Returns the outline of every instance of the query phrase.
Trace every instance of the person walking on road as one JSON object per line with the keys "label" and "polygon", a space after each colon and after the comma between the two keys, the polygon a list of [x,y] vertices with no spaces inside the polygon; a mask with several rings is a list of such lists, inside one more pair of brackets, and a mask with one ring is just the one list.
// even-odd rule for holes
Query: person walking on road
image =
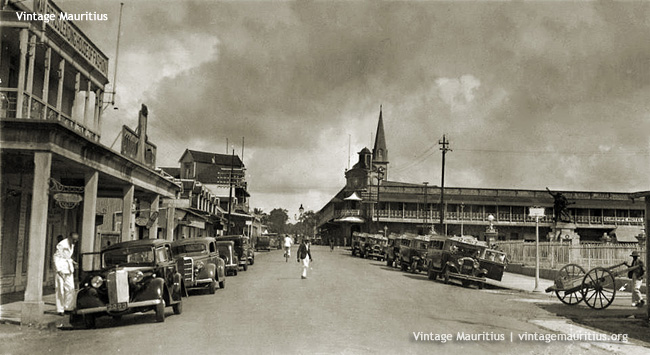
{"label": "person walking on road", "polygon": [[55,279],[56,299],[56,310],[59,315],[63,315],[66,312],[72,311],[74,307],[74,271],[77,263],[73,260],[74,247],[79,238],[78,233],[72,232],[68,237],[62,240],[57,244],[55,252],[53,256],[56,273]]}
{"label": "person walking on road", "polygon": [[331,237],[329,240],[330,250],[332,252],[334,248],[334,241]]}
{"label": "person walking on road", "polygon": [[302,261],[303,265],[303,271],[300,279],[307,279],[307,270],[309,266],[310,261],[313,261],[310,251],[310,242],[308,238],[303,238],[299,247],[297,255],[297,262]]}
{"label": "person walking on road", "polygon": [[287,233],[284,238],[283,245],[284,252],[285,262],[288,262],[289,256],[290,258],[290,253],[291,247],[293,243],[291,238]]}
{"label": "person walking on road", "polygon": [[644,267],[643,263],[639,258],[639,254],[637,251],[633,251],[630,256],[632,257],[632,261],[631,265],[625,263],[625,265],[629,267],[633,267],[638,266],[638,268],[628,272],[628,276],[632,281],[633,290],[632,293],[632,307],[642,307],[645,303],[641,295],[640,289],[643,280],[642,277],[644,274]]}

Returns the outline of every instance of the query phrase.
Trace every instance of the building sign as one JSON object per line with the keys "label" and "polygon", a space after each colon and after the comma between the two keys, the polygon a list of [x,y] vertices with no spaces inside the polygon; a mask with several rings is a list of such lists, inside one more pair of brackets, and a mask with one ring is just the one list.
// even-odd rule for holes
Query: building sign
{"label": "building sign", "polygon": [[[139,135],[134,131],[128,127],[124,125],[122,131],[122,135],[121,154],[126,156],[132,159],[137,161],[138,148],[139,140]],[[145,161],[141,163],[143,163],[147,166],[153,169],[155,168],[156,152],[156,146],[147,141],[145,149]]]}
{"label": "building sign", "polygon": [[73,23],[65,18],[65,13],[51,1],[47,0],[34,0],[35,10],[40,13],[55,19],[52,21],[46,21],[46,26],[51,29],[67,41],[68,44],[72,47],[85,59],[105,77],[108,77],[108,57],[101,52]]}
{"label": "building sign", "polygon": [[545,216],[545,208],[541,207],[530,207],[529,210],[529,217],[536,218],[538,217],[541,218]]}

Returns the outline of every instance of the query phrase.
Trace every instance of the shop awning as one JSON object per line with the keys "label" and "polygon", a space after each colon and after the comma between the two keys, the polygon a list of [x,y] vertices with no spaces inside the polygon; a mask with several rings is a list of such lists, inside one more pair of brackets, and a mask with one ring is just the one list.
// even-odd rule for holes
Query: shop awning
{"label": "shop awning", "polygon": [[636,227],[617,227],[613,232],[616,238],[616,242],[631,243],[637,243],[638,241],[637,236],[643,234],[643,229]]}
{"label": "shop awning", "polygon": [[348,216],[334,220],[336,222],[359,223],[363,223],[365,222],[363,218],[359,217],[351,216]]}

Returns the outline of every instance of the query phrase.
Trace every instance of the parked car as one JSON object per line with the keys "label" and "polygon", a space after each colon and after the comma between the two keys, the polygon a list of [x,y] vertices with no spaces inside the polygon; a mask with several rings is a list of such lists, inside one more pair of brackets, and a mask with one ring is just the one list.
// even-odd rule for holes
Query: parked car
{"label": "parked car", "polygon": [[155,310],[157,322],[165,321],[165,306],[172,306],[175,314],[182,314],[182,277],[173,258],[170,241],[158,239],[145,239],[118,243],[105,248],[102,252],[81,254],[81,283],[76,299],[76,306],[71,317],[71,323],[76,323],[81,317],[86,327],[94,328],[96,317],[109,316],[120,318],[123,314]]}
{"label": "parked car", "polygon": [[252,266],[254,262],[254,253],[250,245],[250,241],[248,237],[243,235],[227,235],[225,236],[220,236],[216,238],[218,242],[219,241],[229,240],[234,242],[234,249],[239,261],[239,266],[241,266],[245,272],[247,271],[249,263]]}
{"label": "parked car", "polygon": [[171,244],[173,255],[177,263],[178,270],[183,276],[183,282],[186,289],[208,289],[210,294],[214,294],[218,284],[219,288],[225,288],[225,262],[220,256],[216,244],[216,239],[209,237],[183,239],[175,241]]}
{"label": "parked car", "polygon": [[228,240],[222,240],[224,241],[217,240],[216,245],[220,255],[223,259],[225,263],[225,275],[231,275],[235,276],[238,274],[239,264],[239,259],[235,251],[235,242]]}
{"label": "parked car", "polygon": [[404,245],[400,248],[400,266],[402,271],[409,271],[412,273],[417,273],[426,269],[426,264],[425,260],[429,246],[434,241],[441,243],[446,239],[444,236],[433,235],[419,235],[405,238],[409,241],[408,246]]}
{"label": "parked car", "polygon": [[[475,284],[479,288],[483,288],[486,278],[501,280],[505,267],[505,254],[496,250],[488,249],[486,243],[481,241],[477,241],[476,238],[464,236],[465,237],[452,237],[447,239],[441,247],[436,245],[429,249],[427,256],[428,272],[429,279],[434,280],[439,277],[443,278],[445,283],[449,283],[453,279],[460,280],[465,287]],[[490,260],[493,255],[495,260]],[[500,259],[503,254],[503,260]],[[487,255],[489,259],[485,259]]]}
{"label": "parked car", "polygon": [[368,238],[368,234],[366,233],[354,232],[352,239],[352,256],[358,256],[362,258],[366,258],[366,245]]}
{"label": "parked car", "polygon": [[368,241],[365,249],[367,258],[372,258],[381,261],[385,260],[385,248],[388,239],[384,236],[380,234],[368,234]]}
{"label": "parked car", "polygon": [[260,250],[265,250],[270,251],[270,236],[266,235],[262,235],[262,236],[257,237],[257,241],[255,245],[255,250],[259,251]]}

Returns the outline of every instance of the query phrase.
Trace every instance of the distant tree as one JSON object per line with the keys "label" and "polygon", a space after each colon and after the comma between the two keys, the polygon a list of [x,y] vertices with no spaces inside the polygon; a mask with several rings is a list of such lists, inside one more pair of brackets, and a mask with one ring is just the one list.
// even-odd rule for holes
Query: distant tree
{"label": "distant tree", "polygon": [[269,213],[268,220],[268,224],[270,232],[275,233],[285,233],[286,229],[286,223],[289,218],[288,216],[288,212],[286,209],[276,208]]}
{"label": "distant tree", "polygon": [[259,217],[261,222],[263,225],[267,225],[268,223],[268,214],[267,214],[260,208],[254,208],[253,210],[253,214]]}

